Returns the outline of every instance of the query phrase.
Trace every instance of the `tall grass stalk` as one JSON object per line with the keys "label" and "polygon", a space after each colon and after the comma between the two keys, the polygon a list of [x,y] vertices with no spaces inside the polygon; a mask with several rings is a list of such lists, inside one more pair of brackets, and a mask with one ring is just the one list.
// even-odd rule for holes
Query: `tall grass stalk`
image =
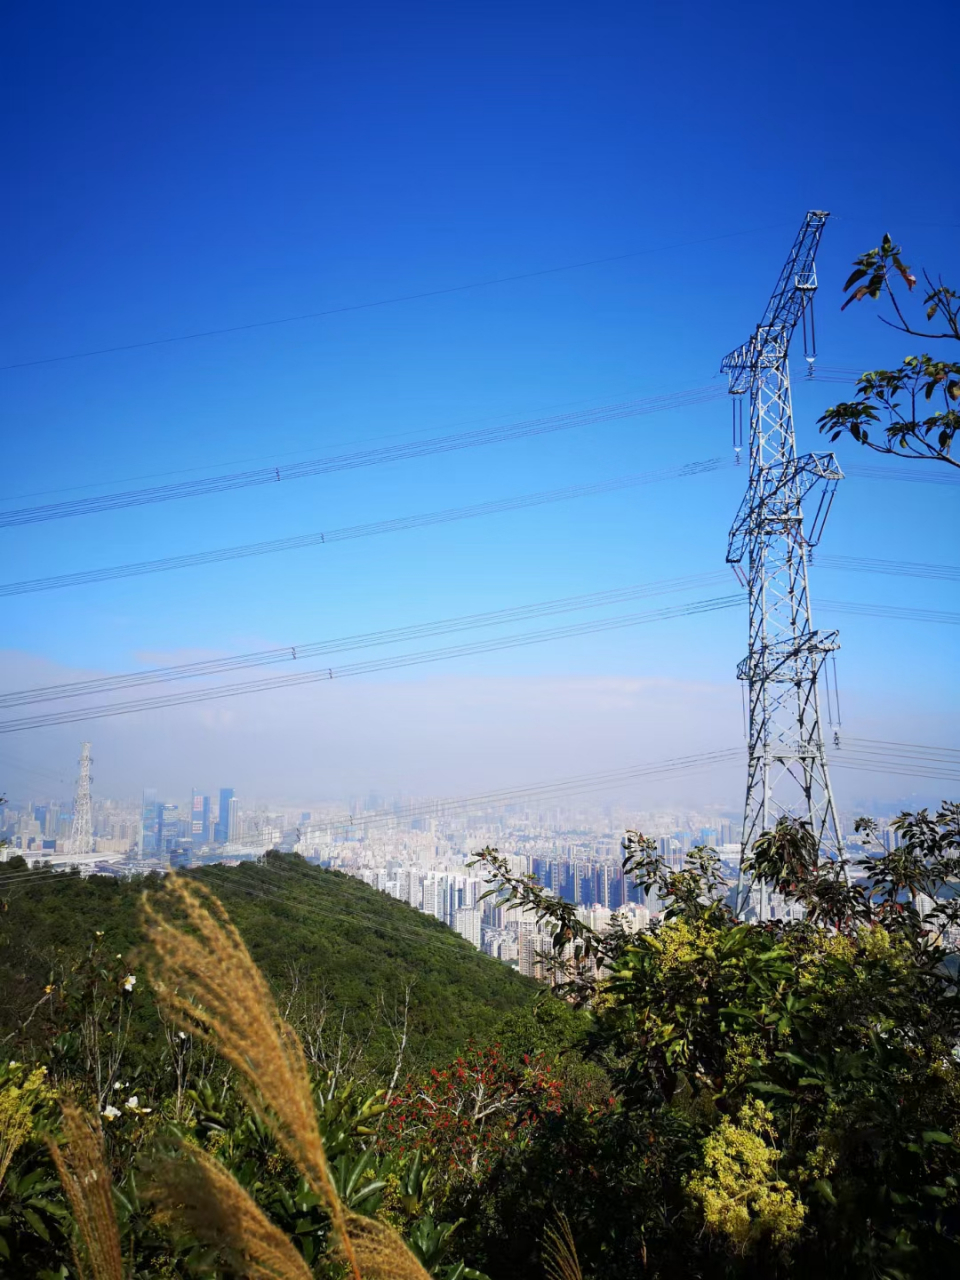
{"label": "tall grass stalk", "polygon": [[74,1263],[81,1280],[123,1280],[124,1272],[119,1233],[113,1200],[111,1178],[104,1158],[102,1134],[98,1119],[85,1113],[74,1102],[65,1102],[62,1108],[62,1127],[63,1141],[49,1140],[48,1145],[61,1182],[71,1207],[80,1239],[80,1248],[73,1247]]}
{"label": "tall grass stalk", "polygon": [[331,1220],[337,1244],[353,1280],[387,1280],[430,1280],[425,1271],[394,1230],[345,1211],[331,1177],[321,1139],[305,1056],[296,1032],[281,1018],[270,990],[221,903],[208,890],[188,878],[170,876],[161,892],[144,896],[144,916],[149,949],[148,966],[150,980],[168,1016],[184,1030],[212,1044],[239,1073],[244,1096],[252,1110],[271,1128],[281,1146],[324,1203]]}

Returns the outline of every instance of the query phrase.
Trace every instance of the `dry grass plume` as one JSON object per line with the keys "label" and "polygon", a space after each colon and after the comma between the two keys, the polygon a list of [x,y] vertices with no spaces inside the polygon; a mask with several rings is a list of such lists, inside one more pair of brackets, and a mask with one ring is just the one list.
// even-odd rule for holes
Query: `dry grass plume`
{"label": "dry grass plume", "polygon": [[312,1273],[302,1257],[284,1233],[267,1218],[257,1204],[220,1162],[205,1152],[194,1148],[185,1148],[179,1156],[159,1162],[152,1170],[153,1182],[148,1195],[162,1215],[185,1225],[198,1238],[220,1250],[236,1272],[249,1280],[311,1280]]}
{"label": "dry grass plume", "polygon": [[582,1274],[570,1225],[565,1215],[558,1213],[554,1224],[547,1226],[544,1233],[543,1249],[544,1269],[547,1280],[583,1280]]}
{"label": "dry grass plume", "polygon": [[61,1182],[73,1212],[82,1247],[73,1249],[75,1265],[81,1280],[123,1280],[124,1269],[110,1176],[104,1159],[102,1135],[98,1119],[85,1113],[75,1103],[67,1102],[62,1107],[63,1143],[50,1140],[48,1145]]}
{"label": "dry grass plume", "polygon": [[357,1257],[361,1264],[364,1280],[430,1280],[430,1276],[392,1228],[375,1220],[348,1212],[347,1218],[350,1235]]}
{"label": "dry grass plume", "polygon": [[148,959],[149,977],[169,1017],[186,1031],[211,1043],[239,1073],[248,1105],[271,1127],[283,1149],[303,1174],[330,1214],[336,1240],[353,1280],[364,1280],[361,1260],[368,1280],[389,1276],[401,1280],[430,1280],[395,1231],[346,1212],[331,1178],[319,1130],[305,1056],[295,1032],[282,1020],[269,988],[219,900],[196,881],[171,875],[160,892],[144,897],[145,925],[151,950]]}

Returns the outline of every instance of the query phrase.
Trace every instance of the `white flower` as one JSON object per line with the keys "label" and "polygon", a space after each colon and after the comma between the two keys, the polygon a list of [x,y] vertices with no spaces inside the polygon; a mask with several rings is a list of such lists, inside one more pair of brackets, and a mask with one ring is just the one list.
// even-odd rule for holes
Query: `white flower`
{"label": "white flower", "polygon": [[187,1034],[182,1031],[178,1031],[178,1035],[181,1040],[187,1040]]}
{"label": "white flower", "polygon": [[132,992],[137,980],[135,975],[130,974],[124,979],[122,983],[123,988],[128,992]]}
{"label": "white flower", "polygon": [[138,1095],[134,1095],[127,1099],[126,1108],[134,1110],[138,1109],[139,1104]]}
{"label": "white flower", "polygon": [[111,1105],[107,1105],[104,1109],[102,1113],[107,1120],[112,1120],[120,1116],[121,1114],[120,1110]]}

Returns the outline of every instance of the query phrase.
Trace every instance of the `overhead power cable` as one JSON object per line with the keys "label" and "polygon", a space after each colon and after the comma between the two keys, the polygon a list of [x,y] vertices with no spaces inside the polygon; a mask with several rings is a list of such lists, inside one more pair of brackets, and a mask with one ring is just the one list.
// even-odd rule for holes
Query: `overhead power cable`
{"label": "overhead power cable", "polygon": [[599,482],[581,484],[463,506],[340,528],[168,557],[15,582],[0,585],[0,596],[13,596],[176,570],[232,560],[303,549],[316,546],[482,517],[609,493],[653,483],[703,474],[732,467],[732,461],[715,458]]}
{"label": "overhead power cable", "polygon": [[641,778],[677,773],[733,762],[743,757],[743,747],[735,747],[668,759],[664,761],[630,766],[621,769],[558,779],[554,781],[515,788],[507,788],[465,797],[434,800],[349,816],[345,819],[310,824],[333,831],[351,832],[424,817],[442,817],[446,815],[519,804],[529,801],[553,800],[563,796],[616,788]]}
{"label": "overhead power cable", "polygon": [[[641,614],[631,614],[567,625],[530,633],[476,641],[434,650],[420,651],[379,659],[232,684],[221,685],[134,700],[46,713],[0,722],[0,734],[160,709],[321,682],[527,646],[553,640],[570,638],[738,607],[745,598],[739,594],[698,601]],[[887,618],[958,623],[960,615],[929,610],[863,605],[840,601],[823,601],[838,611]],[[130,673],[131,687],[137,673]]]}
{"label": "overhead power cable", "polygon": [[135,489],[0,512],[0,527],[13,527],[215,494],[474,448],[682,408],[693,407],[722,398],[726,394],[716,383],[700,387],[508,424],[410,441],[333,456]]}
{"label": "overhead power cable", "polygon": [[899,776],[914,777],[932,781],[942,781],[960,784],[960,771],[945,769],[939,769],[934,765],[918,766],[908,762],[904,763],[893,761],[885,762],[872,757],[862,757],[833,754],[829,757],[831,767],[853,770],[893,774]]}
{"label": "overhead power cable", "polygon": [[[304,662],[333,654],[544,617],[559,613],[599,608],[636,599],[716,585],[729,581],[727,572],[718,570],[501,609],[320,641],[298,642],[263,650],[155,668],[0,693],[0,708],[87,696],[216,675],[261,666]],[[955,623],[958,615],[932,610],[825,600],[827,607],[867,615]],[[834,557],[841,562],[850,559],[856,569],[876,565],[880,573],[899,570],[898,562],[872,561],[862,558]],[[951,571],[960,577],[960,571],[950,566],[920,566],[905,567],[935,570],[940,577]],[[846,568],[845,562],[833,567]]]}
{"label": "overhead power cable", "polygon": [[960,486],[960,476],[949,474],[947,468],[924,467],[923,460],[919,460],[913,465],[899,465],[895,462],[888,466],[882,465],[849,464],[845,462],[842,468],[846,477],[861,478],[881,481],[932,484],[954,487]]}
{"label": "overhead power cable", "polygon": [[913,577],[955,582],[960,580],[960,565],[935,564],[876,559],[864,557],[836,555],[822,555],[817,552],[815,562],[817,568],[838,569],[851,572]]}
{"label": "overhead power cable", "polygon": [[906,749],[912,751],[948,756],[957,759],[960,763],[960,748],[953,748],[887,740],[879,740],[859,737],[847,736],[845,740],[849,742],[859,743],[878,748]]}
{"label": "overhead power cable", "polygon": [[552,275],[593,266],[623,261],[645,256],[657,256],[671,251],[743,236],[761,234],[773,227],[738,231],[650,248],[585,260],[504,276],[492,277],[442,288],[422,291],[311,312],[249,322],[244,324],[196,331],[159,338],[33,359],[0,366],[0,371],[68,361],[274,327],[421,300]]}
{"label": "overhead power cable", "polygon": [[[292,645],[171,666],[0,693],[0,707],[13,707],[122,691],[281,663],[300,664],[330,655],[492,626],[592,608],[709,585],[726,579],[726,573],[718,571],[563,598],[402,627]],[[0,733],[187,704],[380,671],[572,637],[735,607],[745,598],[738,594],[677,605],[657,611],[583,622],[495,640],[477,640],[448,648],[356,663],[229,685],[218,685],[131,701],[0,722]],[[820,599],[819,603],[834,612],[899,621],[932,622],[955,626],[960,622],[960,613],[895,605]]]}
{"label": "overhead power cable", "polygon": [[729,582],[729,574],[719,570],[696,575],[667,579],[485,612],[319,641],[303,642],[253,652],[40,687],[0,694],[0,708],[91,695],[226,673],[240,669],[276,664],[303,663],[315,658],[339,653],[480,628],[530,620],[555,614],[598,608],[633,600]]}
{"label": "overhead power cable", "polygon": [[[611,493],[652,483],[694,476],[732,468],[733,461],[714,458],[593,483],[587,483],[424,513],[252,543],[240,544],[197,552],[0,584],[0,597],[10,597],[203,566],[232,560],[299,550],[339,542],[473,519]],[[817,566],[844,570],[960,582],[960,566],[817,554]]]}
{"label": "overhead power cable", "polygon": [[818,607],[822,606],[834,612],[871,617],[952,625],[960,625],[960,613],[907,606],[865,604],[854,602],[828,599],[820,597],[817,602]]}
{"label": "overhead power cable", "polygon": [[223,685],[126,702],[38,714],[34,716],[0,722],[0,733],[11,733],[33,728],[104,718],[178,705],[215,700],[245,694],[310,684],[542,643],[550,640],[570,638],[736,607],[742,604],[742,597],[738,594],[676,606],[642,614],[632,614],[557,627],[531,633],[503,637],[396,656],[230,685]]}

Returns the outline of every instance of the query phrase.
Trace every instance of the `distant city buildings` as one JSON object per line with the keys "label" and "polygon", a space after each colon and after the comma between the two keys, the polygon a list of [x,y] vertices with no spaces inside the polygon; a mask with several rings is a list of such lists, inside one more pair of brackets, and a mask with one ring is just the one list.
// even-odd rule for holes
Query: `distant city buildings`
{"label": "distant city buildings", "polygon": [[[469,865],[476,851],[488,845],[497,848],[515,874],[533,876],[544,889],[576,907],[578,917],[594,930],[646,928],[663,909],[653,890],[647,895],[622,869],[621,832],[635,827],[655,837],[657,852],[670,869],[681,870],[691,849],[703,843],[717,849],[728,886],[736,882],[741,820],[713,813],[640,812],[605,806],[595,810],[529,806],[456,815],[434,803],[387,802],[376,794],[350,801],[349,816],[337,805],[285,811],[251,804],[242,808],[233,788],[223,786],[211,803],[211,794],[195,788],[183,799],[164,799],[156,788],[144,788],[139,805],[92,798],[93,856],[83,871],[165,870],[208,862],[236,863],[257,858],[270,848],[295,850],[311,862],[342,871],[449,926],[473,946],[539,980],[550,980],[551,931],[522,911],[484,896],[491,887],[483,867]],[[40,797],[36,801],[12,802],[0,810],[0,861],[16,853],[57,866],[69,866],[73,803],[67,797]],[[789,920],[799,909],[775,897],[769,903],[773,916]],[[896,847],[898,834],[882,821],[877,832],[884,850]],[[850,838],[850,854],[861,857],[867,850]]]}

